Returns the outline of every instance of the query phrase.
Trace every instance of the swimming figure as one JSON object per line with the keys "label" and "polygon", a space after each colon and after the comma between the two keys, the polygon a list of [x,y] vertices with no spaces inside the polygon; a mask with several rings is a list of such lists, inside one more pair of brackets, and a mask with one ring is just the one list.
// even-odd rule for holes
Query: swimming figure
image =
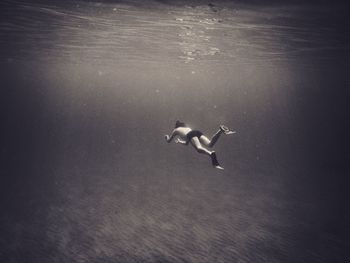
{"label": "swimming figure", "polygon": [[221,125],[218,131],[213,135],[211,139],[208,139],[201,131],[197,130],[193,130],[184,123],[179,121],[176,121],[175,127],[170,136],[165,134],[165,139],[169,144],[173,138],[177,136],[180,138],[175,139],[175,143],[183,144],[184,145],[188,145],[190,142],[197,151],[199,153],[201,153],[211,157],[212,164],[215,168],[223,170],[224,168],[219,165],[215,151],[211,151],[202,146],[204,145],[209,148],[212,148],[222,134],[226,134],[226,135],[235,133],[235,131],[231,131],[227,126]]}

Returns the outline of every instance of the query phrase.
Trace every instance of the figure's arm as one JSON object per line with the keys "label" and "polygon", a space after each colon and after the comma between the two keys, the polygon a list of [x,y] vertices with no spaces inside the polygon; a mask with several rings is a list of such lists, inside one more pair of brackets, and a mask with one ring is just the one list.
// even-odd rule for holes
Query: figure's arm
{"label": "figure's arm", "polygon": [[176,139],[175,142],[176,143],[183,144],[184,145],[188,145],[188,141],[185,141],[180,139]]}
{"label": "figure's arm", "polygon": [[165,135],[165,138],[168,143],[172,142],[171,141],[177,134],[176,130],[173,130],[172,134],[169,136],[170,135]]}

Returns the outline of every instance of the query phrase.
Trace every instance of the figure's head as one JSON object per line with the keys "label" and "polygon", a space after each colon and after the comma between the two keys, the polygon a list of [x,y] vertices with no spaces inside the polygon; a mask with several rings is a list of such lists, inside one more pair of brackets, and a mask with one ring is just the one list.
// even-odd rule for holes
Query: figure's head
{"label": "figure's head", "polygon": [[178,119],[175,124],[175,128],[184,127],[186,127],[186,124],[182,122],[181,123]]}

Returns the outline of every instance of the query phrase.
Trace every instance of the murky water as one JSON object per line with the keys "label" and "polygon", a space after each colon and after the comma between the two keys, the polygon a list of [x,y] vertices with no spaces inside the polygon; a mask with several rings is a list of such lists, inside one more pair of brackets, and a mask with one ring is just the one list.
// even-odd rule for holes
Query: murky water
{"label": "murky water", "polygon": [[[117,2],[57,1],[2,1],[0,26],[1,92],[1,117],[3,126],[1,147],[1,175],[0,262],[345,262],[349,213],[346,207],[346,151],[344,122],[346,99],[342,92],[348,88],[349,44],[346,23],[346,9],[344,5],[261,5],[227,1],[191,3],[156,1],[139,2],[130,0]],[[177,118],[211,136],[222,122],[237,131],[236,135],[222,137],[215,147],[225,172],[214,170],[206,158],[197,154],[192,148],[165,143],[163,135],[170,132]]]}

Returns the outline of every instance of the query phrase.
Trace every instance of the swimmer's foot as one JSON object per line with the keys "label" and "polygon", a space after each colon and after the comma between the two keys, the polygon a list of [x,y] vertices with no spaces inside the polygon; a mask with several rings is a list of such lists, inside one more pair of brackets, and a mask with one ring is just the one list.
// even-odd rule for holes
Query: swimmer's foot
{"label": "swimmer's foot", "polygon": [[228,126],[220,125],[220,129],[223,133],[227,135],[236,133],[236,131],[232,131],[228,129],[230,128],[226,127]]}
{"label": "swimmer's foot", "polygon": [[224,168],[219,165],[213,167],[215,167],[215,168],[220,170],[224,170]]}
{"label": "swimmer's foot", "polygon": [[211,153],[212,165],[216,168],[222,170],[224,170],[224,168],[220,166],[219,162],[218,164],[216,153],[214,151]]}

